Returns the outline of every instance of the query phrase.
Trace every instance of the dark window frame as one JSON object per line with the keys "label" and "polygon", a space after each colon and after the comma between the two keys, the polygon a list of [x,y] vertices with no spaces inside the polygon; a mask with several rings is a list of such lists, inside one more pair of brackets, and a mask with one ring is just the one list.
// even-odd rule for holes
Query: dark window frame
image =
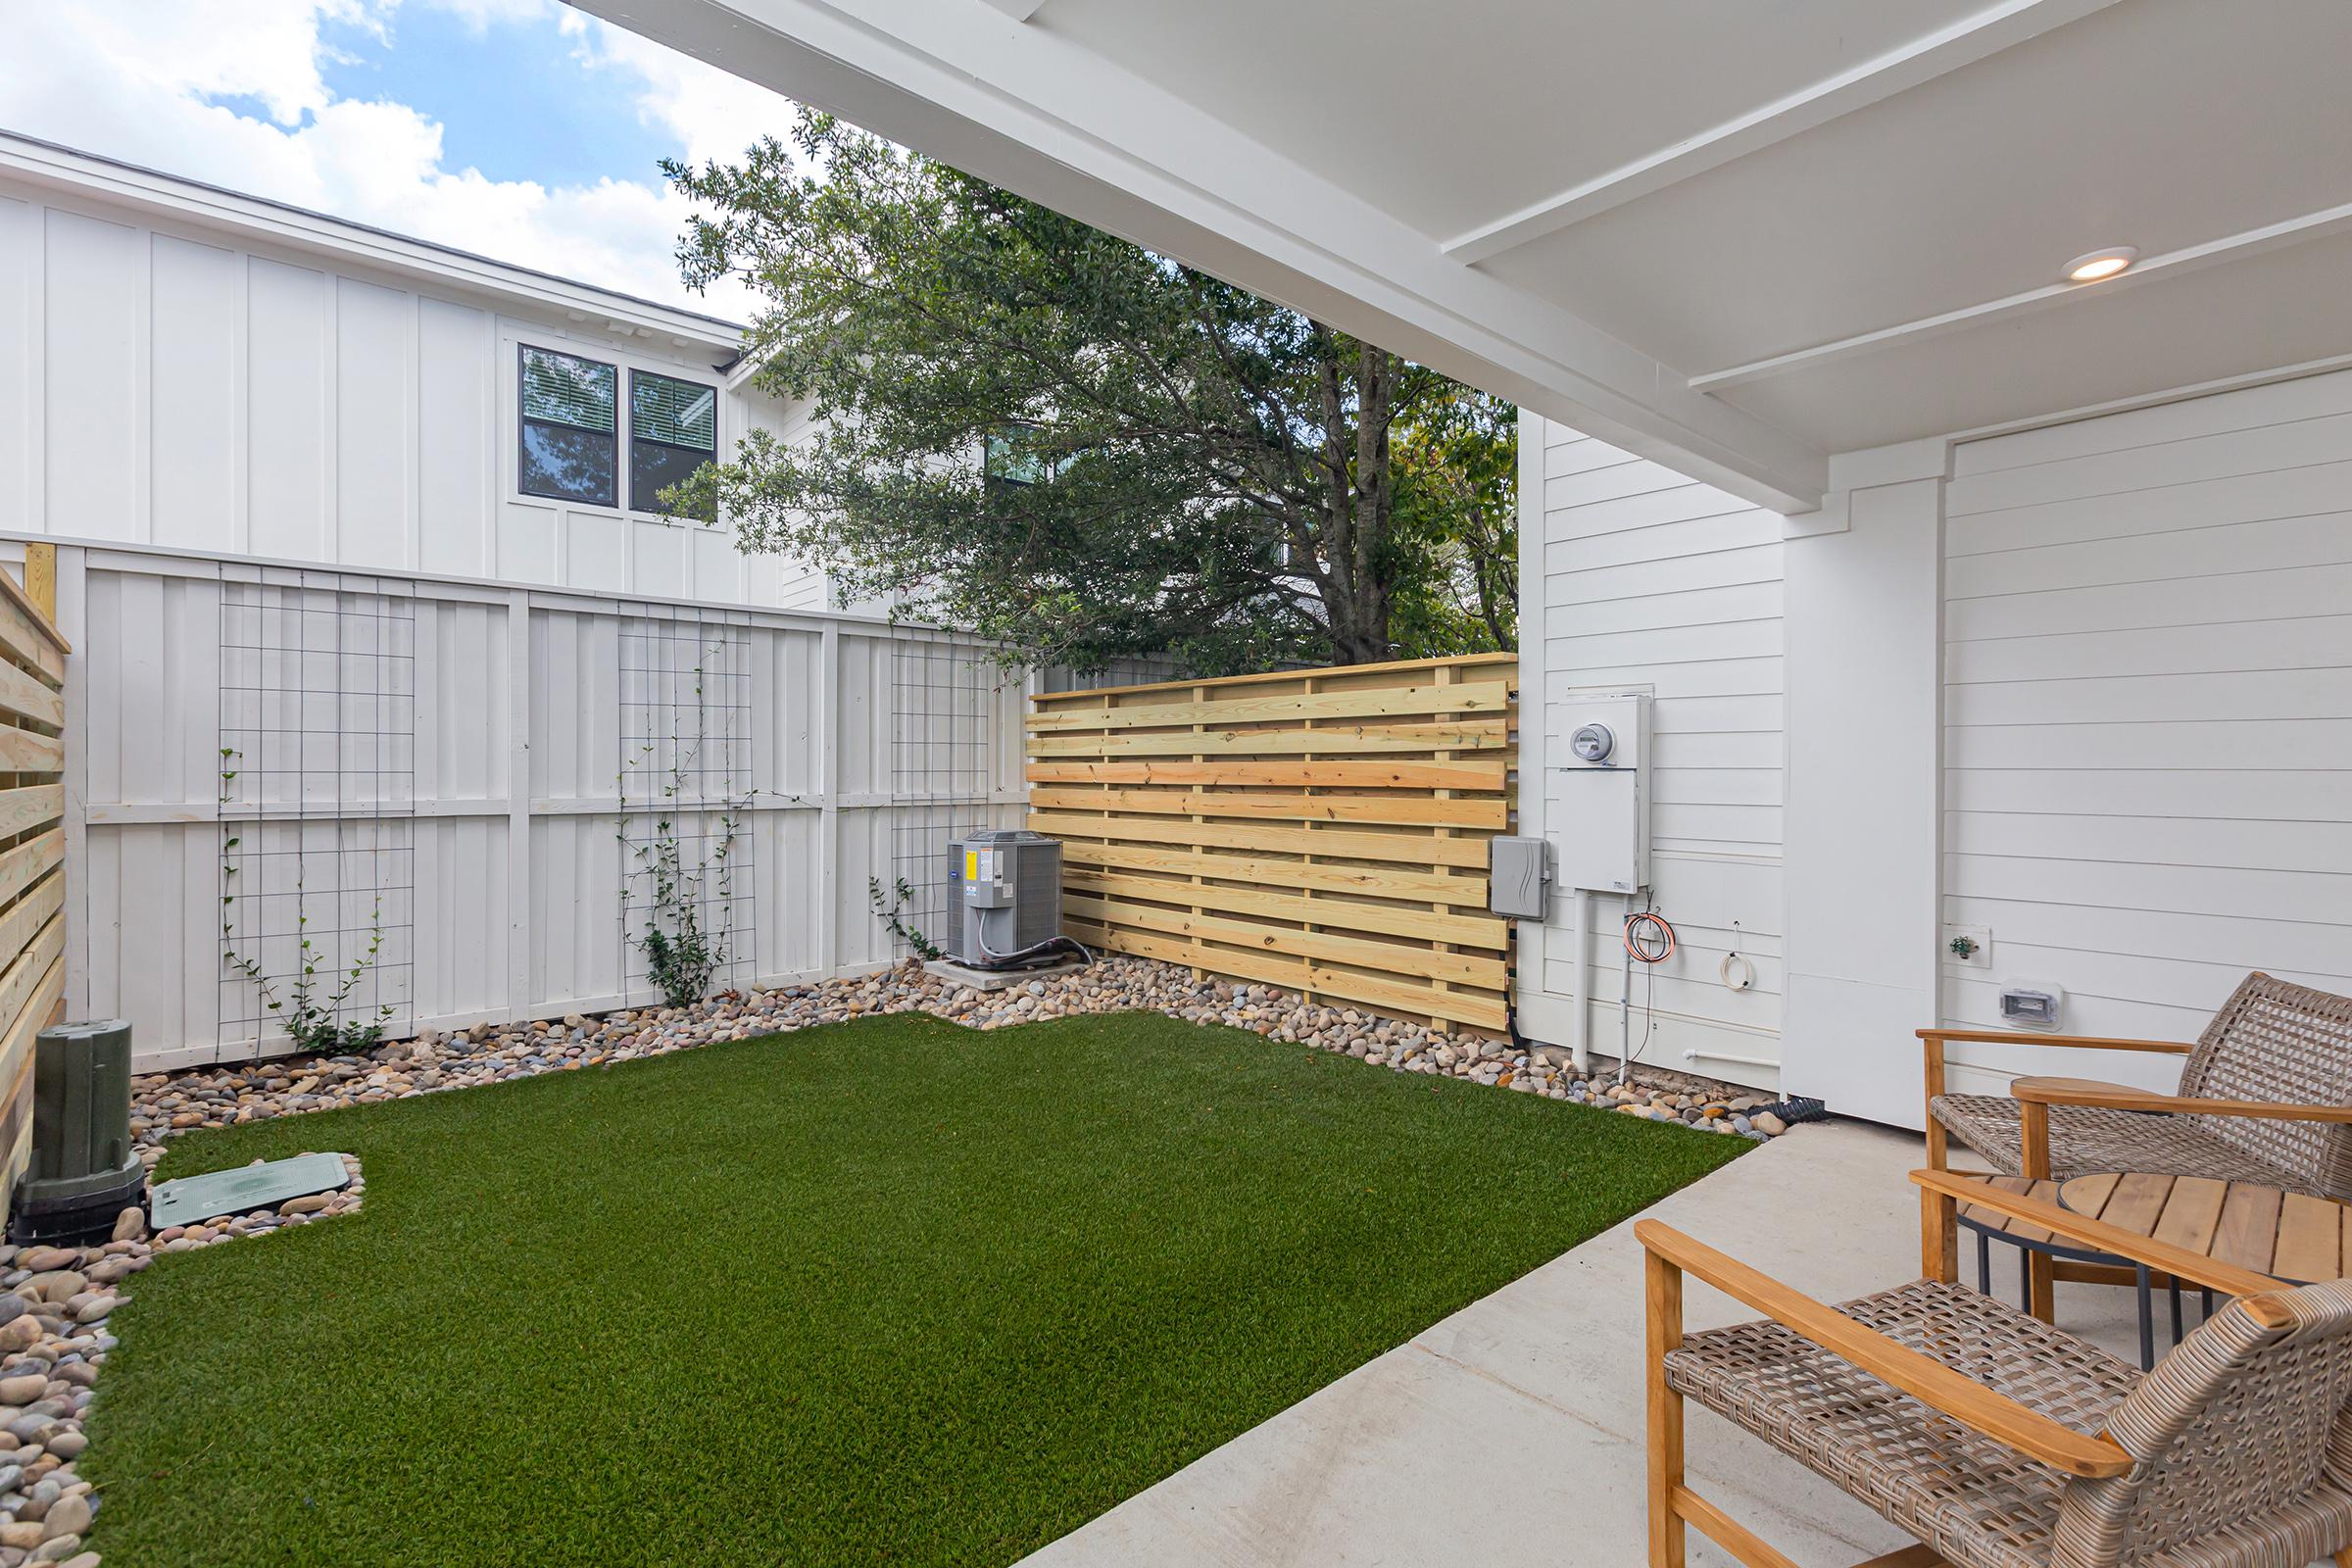
{"label": "dark window frame", "polygon": [[[517,386],[516,487],[520,496],[599,510],[620,511],[624,481],[620,468],[623,411],[619,364],[564,349],[551,348],[516,340]],[[524,412],[527,387],[524,366],[532,353],[604,368],[613,373],[613,427],[609,431],[530,416]],[[610,500],[587,498],[567,492],[533,489],[529,483],[528,435],[533,424],[593,436],[603,435],[612,445],[612,495]]]}
{"label": "dark window frame", "polygon": [[[1057,481],[1077,461],[1080,453],[1066,452],[1055,458],[1043,457],[1029,448],[1029,443],[1044,432],[1045,427],[1022,419],[999,424],[983,433],[982,473],[984,487],[993,490],[1025,489]],[[1032,469],[1032,476],[1023,477],[1004,470],[1011,466]]]}
{"label": "dark window frame", "polygon": [[[721,400],[719,387],[666,371],[650,369],[633,365],[628,368],[627,396],[628,421],[626,470],[629,510],[642,514],[664,515],[655,497],[640,499],[636,493],[637,469],[634,451],[639,442],[664,451],[695,456],[714,465],[719,448],[718,413]],[[636,427],[636,386],[640,376],[710,393],[712,401],[710,446],[705,448],[639,434]]]}

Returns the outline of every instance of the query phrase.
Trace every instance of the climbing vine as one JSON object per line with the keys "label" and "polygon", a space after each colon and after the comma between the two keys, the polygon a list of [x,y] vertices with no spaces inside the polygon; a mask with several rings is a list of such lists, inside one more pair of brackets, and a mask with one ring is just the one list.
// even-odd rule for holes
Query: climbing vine
{"label": "climbing vine", "polygon": [[730,960],[730,929],[723,921],[715,931],[706,927],[701,913],[707,877],[715,901],[723,910],[732,906],[731,858],[739,828],[739,811],[749,797],[739,801],[730,799],[717,813],[717,842],[702,865],[689,866],[684,860],[674,810],[659,815],[649,840],[634,843],[622,834],[643,874],[650,878],[652,895],[645,921],[629,938],[646,960],[647,978],[671,1006],[687,1006],[709,995],[711,980]]}
{"label": "climbing vine", "polygon": [[[625,820],[618,837],[636,864],[631,878],[624,878],[621,897],[626,941],[644,956],[647,980],[673,1008],[690,1005],[710,995],[712,980],[732,959],[733,861],[745,812],[758,792],[730,793],[715,803],[685,800],[702,745],[699,735],[691,744],[673,742],[671,766],[659,787],[658,810],[649,836],[632,840],[625,823],[628,779],[633,768],[624,767],[619,782]],[[687,860],[679,822],[681,808],[710,811],[714,842],[694,864]],[[628,884],[633,877],[645,877],[651,893],[642,923],[631,929],[626,924],[633,902]],[[704,649],[691,676],[698,706],[703,692],[704,662],[719,648]],[[705,903],[714,903],[723,914],[715,930],[705,923]],[[658,747],[650,741],[639,748],[639,761],[652,758]]]}
{"label": "climbing vine", "polygon": [[902,940],[920,957],[926,960],[936,960],[945,956],[944,951],[921,931],[903,919],[902,910],[916,898],[915,890],[903,876],[895,880],[891,898],[886,901],[881,878],[869,877],[869,902],[874,912],[885,921],[889,929]]}
{"label": "climbing vine", "polygon": [[[349,967],[319,975],[322,955],[310,933],[302,858],[295,858],[296,968],[292,976],[271,976],[263,961],[257,938],[254,954],[239,952],[235,926],[239,864],[233,853],[243,841],[240,833],[228,833],[222,841],[221,943],[225,967],[255,987],[267,1009],[276,1017],[299,1049],[328,1055],[365,1051],[379,1042],[396,1007],[385,1003],[372,1017],[358,1015],[352,1000],[380,956],[384,939],[381,893],[374,896],[362,949]],[[219,803],[224,813],[231,803],[242,755],[233,747],[221,748]]]}

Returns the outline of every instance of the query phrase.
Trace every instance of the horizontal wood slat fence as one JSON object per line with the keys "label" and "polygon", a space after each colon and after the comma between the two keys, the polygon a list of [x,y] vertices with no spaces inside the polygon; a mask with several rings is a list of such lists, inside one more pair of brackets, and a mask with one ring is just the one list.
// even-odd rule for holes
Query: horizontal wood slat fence
{"label": "horizontal wood slat fence", "polygon": [[[65,984],[64,692],[68,647],[49,619],[55,601],[39,606],[4,571],[0,571],[0,1212],[6,1212],[31,1153],[34,1037],[59,1014]],[[37,557],[27,561],[35,591],[54,582]]]}
{"label": "horizontal wood slat fence", "polygon": [[1026,726],[1031,827],[1064,841],[1064,924],[1071,937],[1105,951],[1133,954],[1417,1022],[1498,1033],[1506,1029],[1510,924],[1487,912],[1487,840],[1510,825],[1517,660],[1506,654],[1037,695]]}

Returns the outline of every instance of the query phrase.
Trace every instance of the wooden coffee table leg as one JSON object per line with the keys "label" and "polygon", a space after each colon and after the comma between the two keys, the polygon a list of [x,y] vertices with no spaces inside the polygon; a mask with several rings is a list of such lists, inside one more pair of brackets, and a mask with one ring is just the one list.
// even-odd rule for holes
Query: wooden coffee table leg
{"label": "wooden coffee table leg", "polygon": [[[2030,1182],[2050,1180],[2050,1157],[2048,1136],[2048,1105],[2029,1100],[2021,1103],[2022,1173]],[[2054,1286],[2053,1259],[2047,1252],[2030,1249],[2026,1256],[2028,1311],[2043,1322],[2054,1322]]]}

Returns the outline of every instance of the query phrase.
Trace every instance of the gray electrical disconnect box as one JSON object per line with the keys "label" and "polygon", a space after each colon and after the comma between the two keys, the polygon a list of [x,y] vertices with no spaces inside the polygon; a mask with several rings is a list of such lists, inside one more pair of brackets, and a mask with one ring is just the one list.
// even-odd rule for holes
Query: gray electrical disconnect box
{"label": "gray electrical disconnect box", "polygon": [[1490,912],[1513,918],[1541,920],[1545,914],[1545,884],[1549,881],[1545,840],[1533,837],[1497,837],[1490,840]]}

